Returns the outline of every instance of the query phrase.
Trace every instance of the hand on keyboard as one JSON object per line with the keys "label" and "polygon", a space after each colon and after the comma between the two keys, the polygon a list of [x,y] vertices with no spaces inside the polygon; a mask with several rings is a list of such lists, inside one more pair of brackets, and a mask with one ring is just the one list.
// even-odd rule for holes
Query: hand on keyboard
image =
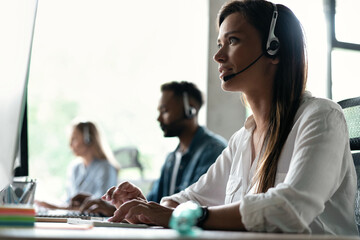
{"label": "hand on keyboard", "polygon": [[130,200],[137,199],[137,200],[141,200],[147,202],[147,200],[140,189],[134,185],[129,182],[121,182],[117,187],[113,187],[108,190],[103,196],[102,199],[110,202],[114,205],[115,205],[117,209],[124,203]]}
{"label": "hand on keyboard", "polygon": [[112,205],[101,199],[95,199],[87,198],[80,207],[79,209],[81,212],[85,212],[92,213],[101,214],[102,216],[109,217],[113,216],[114,211],[116,210],[115,206]]}

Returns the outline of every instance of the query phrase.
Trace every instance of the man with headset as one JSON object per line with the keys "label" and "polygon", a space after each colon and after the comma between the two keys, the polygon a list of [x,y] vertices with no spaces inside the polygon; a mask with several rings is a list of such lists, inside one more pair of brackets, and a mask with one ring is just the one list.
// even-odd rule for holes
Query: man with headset
{"label": "man with headset", "polygon": [[181,82],[172,82],[166,83],[161,86],[162,95],[159,102],[158,110],[159,112],[158,121],[165,137],[178,137],[179,143],[176,149],[168,155],[162,168],[161,175],[159,179],[155,182],[147,198],[150,201],[160,202],[161,198],[179,192],[198,180],[200,176],[204,174],[210,166],[215,161],[227,144],[225,139],[211,132],[198,124],[198,113],[203,104],[203,98],[199,89],[192,83],[183,81]]}
{"label": "man with headset", "polygon": [[[215,161],[227,144],[226,140],[222,137],[213,133],[204,127],[198,125],[198,113],[203,104],[203,98],[201,92],[194,83],[186,82],[173,82],[162,84],[161,89],[162,94],[158,106],[159,115],[157,119],[164,134],[164,137],[178,137],[179,143],[175,150],[168,155],[162,167],[160,178],[155,181],[147,197],[148,201],[160,202],[161,198],[179,192],[198,180],[208,169]],[[86,199],[79,210],[100,213],[106,216],[111,216],[115,207],[100,199]],[[131,183],[124,182],[124,186]]]}

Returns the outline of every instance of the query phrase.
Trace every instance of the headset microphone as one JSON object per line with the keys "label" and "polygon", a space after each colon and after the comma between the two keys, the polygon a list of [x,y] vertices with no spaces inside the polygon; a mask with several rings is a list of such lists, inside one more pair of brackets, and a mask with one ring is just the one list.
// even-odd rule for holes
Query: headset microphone
{"label": "headset microphone", "polygon": [[249,68],[257,62],[257,61],[265,54],[263,53],[259,56],[252,62],[246,67],[240,71],[236,73],[226,76],[223,77],[223,79],[225,82],[231,79],[237,75],[243,72]]}

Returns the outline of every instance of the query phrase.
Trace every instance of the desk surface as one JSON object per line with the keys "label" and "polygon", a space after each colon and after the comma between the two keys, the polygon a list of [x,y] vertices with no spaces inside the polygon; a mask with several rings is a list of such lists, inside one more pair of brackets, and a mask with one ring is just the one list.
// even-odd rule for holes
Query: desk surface
{"label": "desk surface", "polygon": [[[170,240],[179,239],[194,239],[179,236],[176,231],[170,229],[148,228],[144,229],[103,227],[92,227],[88,225],[75,225],[64,223],[36,223],[34,228],[12,228],[8,227],[4,228],[0,228],[0,239],[23,240],[32,240],[36,239],[47,240],[81,240],[88,239],[92,240],[105,239],[117,239],[121,240],[148,239]],[[318,240],[340,240],[338,239],[347,240],[360,240],[360,237],[340,237],[324,235],[311,235],[289,234],[279,234],[257,233],[240,232],[220,231],[200,231],[196,239],[232,239],[249,239],[253,240],[260,239],[282,239],[297,240],[301,239]]]}

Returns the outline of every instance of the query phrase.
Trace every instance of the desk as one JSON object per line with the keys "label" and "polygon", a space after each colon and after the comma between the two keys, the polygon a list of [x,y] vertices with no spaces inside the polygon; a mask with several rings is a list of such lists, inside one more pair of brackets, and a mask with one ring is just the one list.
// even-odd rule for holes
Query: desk
{"label": "desk", "polygon": [[[32,240],[36,239],[43,240],[83,240],[87,239],[94,240],[107,239],[112,240],[116,239],[123,240],[146,239],[154,240],[195,239],[191,238],[180,237],[177,232],[171,229],[155,229],[148,228],[144,229],[126,228],[112,228],[98,227],[78,229],[70,229],[72,226],[66,223],[36,223],[35,228],[0,228],[0,239],[13,240]],[[274,240],[275,239],[301,240],[305,239],[312,240],[359,240],[359,237],[342,237],[319,235],[280,234],[255,233],[239,232],[217,231],[202,231],[196,239],[214,239],[231,240],[238,239],[243,240],[270,239]]]}

